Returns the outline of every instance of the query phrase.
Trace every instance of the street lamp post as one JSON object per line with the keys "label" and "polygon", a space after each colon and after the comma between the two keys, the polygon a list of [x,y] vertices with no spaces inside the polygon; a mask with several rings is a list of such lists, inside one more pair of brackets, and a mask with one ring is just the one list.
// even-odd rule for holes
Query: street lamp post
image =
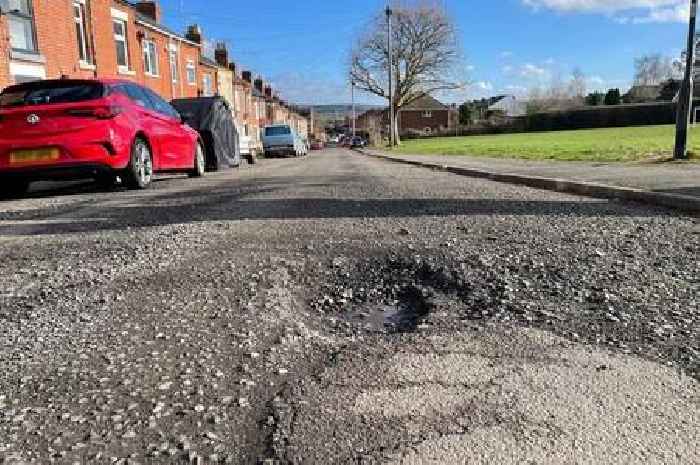
{"label": "street lamp post", "polygon": [[693,85],[696,45],[696,23],[698,0],[690,0],[690,11],[689,30],[685,74],[679,96],[677,112],[676,133],[676,138],[674,154],[674,159],[680,160],[687,159],[687,151],[688,129],[693,99]]}
{"label": "street lamp post", "polygon": [[389,92],[389,103],[390,125],[390,144],[393,148],[395,144],[395,120],[394,107],[393,84],[393,61],[392,38],[392,18],[393,12],[391,7],[387,6],[386,11],[388,31],[388,60],[389,82],[388,86]]}
{"label": "street lamp post", "polygon": [[355,95],[355,81],[351,79],[351,85],[352,107],[352,133],[353,139],[356,135],[356,116]]}

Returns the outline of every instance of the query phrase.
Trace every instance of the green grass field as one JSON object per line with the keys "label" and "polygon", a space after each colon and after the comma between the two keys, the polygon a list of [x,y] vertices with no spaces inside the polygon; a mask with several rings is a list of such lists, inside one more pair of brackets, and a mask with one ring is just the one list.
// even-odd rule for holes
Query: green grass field
{"label": "green grass field", "polygon": [[[401,147],[393,150],[398,153],[407,154],[464,155],[541,160],[548,159],[570,161],[631,161],[668,158],[672,155],[675,133],[675,126],[654,126],[532,133],[425,139],[404,141]],[[689,148],[695,160],[700,153],[700,127],[691,129]]]}

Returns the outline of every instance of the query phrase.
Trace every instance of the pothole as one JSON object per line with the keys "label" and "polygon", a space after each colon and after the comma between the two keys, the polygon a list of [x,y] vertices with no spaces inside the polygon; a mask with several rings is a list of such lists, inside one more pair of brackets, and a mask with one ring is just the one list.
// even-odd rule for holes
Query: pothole
{"label": "pothole", "polygon": [[381,303],[377,304],[366,304],[357,306],[343,315],[345,320],[355,325],[360,326],[366,331],[378,333],[402,333],[414,331],[430,313],[433,307],[431,299],[433,294],[431,289],[408,286],[401,291],[398,299],[392,304]]}

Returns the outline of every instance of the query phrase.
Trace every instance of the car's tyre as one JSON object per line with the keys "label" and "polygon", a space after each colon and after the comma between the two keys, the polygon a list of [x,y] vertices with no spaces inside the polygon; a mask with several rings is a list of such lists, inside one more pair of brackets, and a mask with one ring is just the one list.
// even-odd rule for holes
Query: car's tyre
{"label": "car's tyre", "polygon": [[24,180],[18,179],[16,180],[0,180],[0,199],[12,199],[20,197],[26,194],[29,190],[30,182]]}
{"label": "car's tyre", "polygon": [[110,189],[115,186],[117,180],[117,176],[113,173],[100,173],[95,177],[95,181],[98,186],[103,189]]}
{"label": "car's tyre", "polygon": [[134,142],[132,146],[130,162],[125,171],[123,178],[126,185],[131,188],[136,189],[147,189],[151,184],[153,176],[153,158],[150,147],[144,139],[139,137]]}
{"label": "car's tyre", "polygon": [[257,159],[256,154],[255,152],[251,152],[250,154],[246,156],[247,160],[248,163],[252,165],[257,163]]}
{"label": "car's tyre", "polygon": [[216,172],[220,170],[220,163],[218,158],[216,154],[216,145],[215,141],[211,132],[203,132],[201,135],[203,144],[206,163],[205,166],[206,171]]}
{"label": "car's tyre", "polygon": [[194,166],[190,173],[189,172],[190,177],[202,177],[205,175],[206,167],[206,157],[204,149],[201,142],[197,141],[195,149]]}

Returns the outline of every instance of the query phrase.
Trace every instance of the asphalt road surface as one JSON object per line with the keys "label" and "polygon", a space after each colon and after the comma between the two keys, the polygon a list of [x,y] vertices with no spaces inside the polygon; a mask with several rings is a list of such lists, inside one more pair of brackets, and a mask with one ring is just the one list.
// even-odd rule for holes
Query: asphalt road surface
{"label": "asphalt road surface", "polygon": [[196,180],[178,177],[162,179],[149,191],[101,191],[89,184],[45,185],[25,199],[0,203],[0,463],[117,463],[121,464],[226,463],[484,464],[563,463],[700,464],[700,395],[699,228],[697,219],[666,210],[553,193],[388,163],[343,150],[326,150],[303,159],[273,160]]}

